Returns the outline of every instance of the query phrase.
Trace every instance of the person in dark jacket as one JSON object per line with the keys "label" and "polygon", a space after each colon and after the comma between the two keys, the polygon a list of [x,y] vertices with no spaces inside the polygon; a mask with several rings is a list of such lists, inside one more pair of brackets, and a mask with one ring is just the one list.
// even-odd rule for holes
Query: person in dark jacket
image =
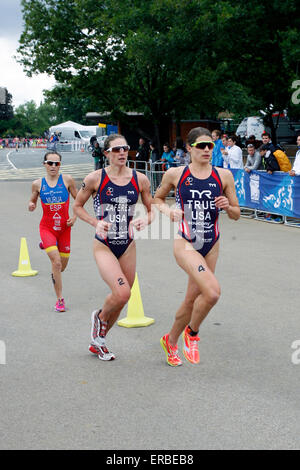
{"label": "person in dark jacket", "polygon": [[105,157],[104,156],[102,150],[99,145],[98,140],[94,141],[94,149],[92,153],[93,159],[94,157],[95,170],[97,170],[103,168],[104,164]]}
{"label": "person in dark jacket", "polygon": [[[265,169],[269,174],[273,174],[274,171],[280,171],[280,168],[276,158],[273,154],[273,151],[269,149],[270,144],[262,144],[264,145],[260,146],[259,151],[263,161]],[[276,151],[276,147],[272,144],[272,145]]]}
{"label": "person in dark jacket", "polygon": [[146,143],[145,139],[141,137],[139,140],[139,146],[136,154],[137,168],[138,169],[141,171],[145,170],[146,166],[147,165],[143,162],[147,162],[149,159],[149,149],[147,144]]}

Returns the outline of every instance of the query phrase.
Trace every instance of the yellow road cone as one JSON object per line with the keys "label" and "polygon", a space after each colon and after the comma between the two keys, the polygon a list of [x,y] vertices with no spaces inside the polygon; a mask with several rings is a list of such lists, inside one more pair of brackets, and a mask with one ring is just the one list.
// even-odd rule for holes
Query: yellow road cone
{"label": "yellow road cone", "polygon": [[31,269],[31,266],[28,252],[26,238],[22,237],[21,241],[18,270],[15,271],[11,274],[14,276],[24,277],[27,276],[33,276],[35,275],[39,272]]}
{"label": "yellow road cone", "polygon": [[144,312],[143,305],[140,292],[139,284],[137,275],[136,273],[134,283],[131,290],[131,296],[128,303],[127,312],[127,317],[118,321],[118,325],[129,328],[132,327],[139,327],[148,326],[154,323],[154,319],[144,316]]}

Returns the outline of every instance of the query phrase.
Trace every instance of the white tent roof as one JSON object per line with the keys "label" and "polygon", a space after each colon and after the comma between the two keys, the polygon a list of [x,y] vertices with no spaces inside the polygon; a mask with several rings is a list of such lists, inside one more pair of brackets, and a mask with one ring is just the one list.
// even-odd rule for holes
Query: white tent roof
{"label": "white tent roof", "polygon": [[50,127],[50,133],[52,129],[59,128],[70,128],[76,127],[78,129],[84,129],[87,127],[72,121],[67,121]]}

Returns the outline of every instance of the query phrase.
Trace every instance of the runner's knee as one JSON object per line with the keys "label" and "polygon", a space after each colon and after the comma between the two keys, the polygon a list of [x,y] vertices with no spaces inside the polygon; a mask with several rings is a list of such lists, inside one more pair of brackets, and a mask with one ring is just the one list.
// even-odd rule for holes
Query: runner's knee
{"label": "runner's knee", "polygon": [[130,287],[124,284],[114,295],[115,300],[118,305],[123,307],[129,300],[131,293]]}
{"label": "runner's knee", "polygon": [[62,271],[62,264],[60,259],[56,259],[52,260],[52,265],[54,270],[58,271]]}
{"label": "runner's knee", "polygon": [[219,299],[221,294],[219,286],[211,286],[206,289],[206,290],[202,292],[204,300],[205,300],[207,304],[213,306],[217,303]]}

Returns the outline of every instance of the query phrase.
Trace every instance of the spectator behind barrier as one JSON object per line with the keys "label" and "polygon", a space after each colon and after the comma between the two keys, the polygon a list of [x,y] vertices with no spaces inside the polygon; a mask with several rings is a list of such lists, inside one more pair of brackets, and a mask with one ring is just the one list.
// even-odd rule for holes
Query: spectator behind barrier
{"label": "spectator behind barrier", "polygon": [[233,136],[228,137],[228,146],[223,153],[224,162],[224,166],[225,168],[236,169],[242,169],[244,168],[243,161],[243,157],[241,148],[237,145],[236,146],[237,138],[235,135],[231,135]]}
{"label": "spectator behind barrier", "polygon": [[292,176],[300,176],[300,135],[298,135],[297,138],[297,143],[298,149],[296,153],[295,160],[293,165],[292,170],[289,171],[289,175]]}
{"label": "spectator behind barrier", "polygon": [[93,145],[94,149],[92,153],[92,157],[94,158],[94,166],[95,170],[102,169],[104,165],[105,157],[99,144],[97,140],[97,138],[94,142],[93,140]]}
{"label": "spectator behind barrier", "polygon": [[170,145],[167,143],[166,142],[163,146],[163,153],[161,157],[161,161],[166,163],[162,166],[163,171],[165,171],[172,166],[175,166],[176,164],[175,160],[174,159],[174,153],[171,149]]}
{"label": "spectator behind barrier", "polygon": [[222,149],[226,149],[221,139],[221,131],[217,129],[212,131],[212,138],[214,142],[215,145],[213,149],[212,156],[212,166],[220,167],[224,167],[224,162],[223,158]]}
{"label": "spectator behind barrier", "polygon": [[159,160],[160,159],[159,154],[159,152],[155,145],[154,141],[150,141],[149,145],[150,147],[150,161],[153,163]]}
{"label": "spectator behind barrier", "polygon": [[249,173],[254,170],[263,170],[262,159],[262,158],[259,151],[255,149],[255,146],[251,143],[247,145],[247,153],[248,151],[247,159],[245,167],[245,171]]}
{"label": "spectator behind barrier", "polygon": [[183,139],[180,137],[176,137],[176,139],[174,149],[175,156],[174,157],[175,162],[179,165],[185,165],[186,163],[186,153],[187,153],[186,149],[184,145]]}
{"label": "spectator behind barrier", "polygon": [[145,139],[142,137],[140,137],[139,142],[139,146],[136,154],[137,168],[137,169],[141,171],[145,171],[146,164],[145,164],[149,159],[149,149]]}
{"label": "spectator behind barrier", "polygon": [[256,135],[250,135],[246,142],[246,146],[248,146],[248,144],[253,144],[256,150],[260,149],[258,148],[264,143],[260,140],[257,140],[255,136]]}
{"label": "spectator behind barrier", "polygon": [[264,167],[268,174],[273,174],[274,171],[280,171],[280,168],[278,163],[275,157],[272,152],[269,148],[269,144],[263,144],[259,149],[260,154],[263,161]]}

